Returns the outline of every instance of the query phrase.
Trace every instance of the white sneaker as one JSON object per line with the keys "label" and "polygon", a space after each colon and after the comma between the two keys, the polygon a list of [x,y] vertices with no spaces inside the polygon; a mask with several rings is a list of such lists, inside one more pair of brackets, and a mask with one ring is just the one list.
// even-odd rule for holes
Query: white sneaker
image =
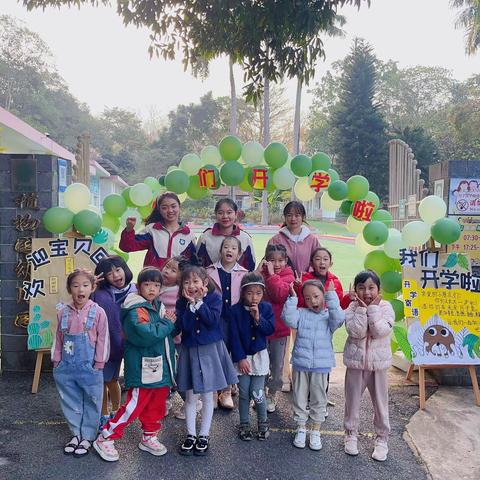
{"label": "white sneaker", "polygon": [[267,399],[267,411],[268,413],[272,413],[275,412],[276,408],[276,400],[274,396],[268,396]]}
{"label": "white sneaker", "polygon": [[359,451],[358,450],[357,437],[354,435],[346,435],[344,441],[344,449],[346,454],[354,456],[358,455]]}
{"label": "white sneaker", "polygon": [[309,442],[309,449],[317,451],[322,449],[322,445],[321,438],[320,430],[312,430],[310,431]]}
{"label": "white sneaker", "polygon": [[375,441],[375,445],[374,450],[372,454],[372,458],[377,461],[382,462],[386,460],[387,459],[388,449],[388,445],[386,441],[377,438]]}
{"label": "white sneaker", "polygon": [[118,452],[115,448],[114,441],[106,439],[100,434],[93,443],[94,448],[102,459],[109,462],[119,461],[119,456]]}
{"label": "white sneaker", "polygon": [[302,426],[303,427],[298,427],[296,433],[293,443],[294,446],[298,448],[305,448],[306,444],[306,438],[307,432],[306,428]]}
{"label": "white sneaker", "polygon": [[161,456],[166,454],[167,450],[165,446],[159,441],[156,435],[147,436],[143,435],[141,440],[138,446],[140,450],[145,451],[155,456]]}

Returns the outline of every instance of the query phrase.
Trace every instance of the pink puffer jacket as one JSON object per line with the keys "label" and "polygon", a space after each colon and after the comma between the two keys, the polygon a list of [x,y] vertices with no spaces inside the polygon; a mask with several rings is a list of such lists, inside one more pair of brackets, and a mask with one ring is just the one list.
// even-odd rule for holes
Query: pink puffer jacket
{"label": "pink puffer jacket", "polygon": [[374,371],[388,368],[391,364],[392,355],[391,352],[390,337],[395,319],[394,311],[390,303],[382,299],[378,305],[369,305],[367,308],[359,306],[358,302],[354,301],[351,303],[346,311],[346,319],[345,324],[348,336],[344,351],[343,360],[346,367],[349,368]]}

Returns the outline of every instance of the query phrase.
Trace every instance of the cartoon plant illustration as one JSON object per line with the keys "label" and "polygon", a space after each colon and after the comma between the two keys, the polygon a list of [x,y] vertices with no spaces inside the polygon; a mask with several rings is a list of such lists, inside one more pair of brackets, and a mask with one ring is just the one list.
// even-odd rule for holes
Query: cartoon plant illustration
{"label": "cartoon plant illustration", "polygon": [[463,346],[465,347],[466,345],[468,352],[469,356],[473,359],[476,357],[480,358],[480,337],[470,333],[471,334],[466,335],[463,341]]}
{"label": "cartoon plant illustration", "polygon": [[456,253],[457,252],[452,252],[447,258],[443,267],[447,268],[451,268],[458,264],[462,269],[468,270],[470,266],[469,260],[468,259],[465,255]]}

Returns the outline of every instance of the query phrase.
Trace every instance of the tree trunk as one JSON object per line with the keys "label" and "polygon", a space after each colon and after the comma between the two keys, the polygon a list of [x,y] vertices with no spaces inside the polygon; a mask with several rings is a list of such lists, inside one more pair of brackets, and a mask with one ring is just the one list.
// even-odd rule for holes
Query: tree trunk
{"label": "tree trunk", "polygon": [[[263,108],[263,144],[265,148],[269,144],[271,140],[270,135],[270,91],[269,82],[268,78],[265,78],[264,85]],[[262,225],[268,225],[269,221],[268,214],[268,193],[265,189],[262,193],[262,210],[261,221]]]}
{"label": "tree trunk", "polygon": [[[303,82],[300,76],[297,80],[297,85],[296,96],[294,117],[293,138],[293,152],[294,156],[300,154],[300,121],[301,101]],[[292,187],[291,194],[291,201],[296,199],[295,193]]]}
{"label": "tree trunk", "polygon": [[[230,134],[236,136],[238,128],[238,121],[237,104],[236,89],[233,68],[233,60],[231,55],[229,58],[229,67],[230,89]],[[233,185],[230,189],[230,195],[231,199],[235,202],[235,188]]]}

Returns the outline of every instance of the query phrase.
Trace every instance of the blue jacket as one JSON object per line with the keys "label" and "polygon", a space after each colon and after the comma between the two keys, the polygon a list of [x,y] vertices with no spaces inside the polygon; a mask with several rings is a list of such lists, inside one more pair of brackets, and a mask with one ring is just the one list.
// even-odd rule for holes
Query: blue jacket
{"label": "blue jacket", "polygon": [[332,336],[334,331],[342,325],[345,319],[345,312],[341,309],[337,293],[328,291],[325,294],[325,300],[327,308],[322,311],[317,313],[305,308],[297,308],[298,297],[289,297],[286,302],[282,313],[282,318],[287,325],[297,330],[295,342],[292,354],[291,361],[293,368],[298,370],[331,368],[335,366],[335,359],[332,342]]}
{"label": "blue jacket", "polygon": [[275,317],[270,303],[263,301],[259,303],[260,323],[256,325],[253,318],[243,305],[238,303],[231,308],[230,313],[230,342],[232,361],[237,362],[266,348],[267,344],[267,337],[274,332]]}
{"label": "blue jacket", "polygon": [[207,345],[223,339],[223,334],[220,322],[222,307],[222,298],[217,292],[213,291],[205,296],[202,302],[198,302],[195,307],[195,312],[192,312],[189,304],[183,297],[176,301],[176,311],[175,335],[182,333],[182,344],[188,347],[200,345]]}

